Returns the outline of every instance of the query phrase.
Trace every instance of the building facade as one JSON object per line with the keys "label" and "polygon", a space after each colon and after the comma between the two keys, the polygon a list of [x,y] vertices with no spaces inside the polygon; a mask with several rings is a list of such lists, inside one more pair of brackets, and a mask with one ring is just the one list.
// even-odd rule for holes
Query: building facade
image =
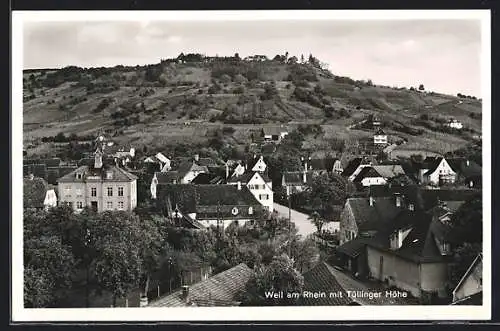
{"label": "building facade", "polygon": [[103,164],[102,159],[102,153],[96,152],[94,165],[89,166],[85,165],[80,167],[68,174],[62,177],[58,181],[58,194],[60,202],[70,205],[76,212],[81,211],[84,207],[89,207],[98,212],[110,210],[117,210],[132,211],[137,205],[137,177],[134,175],[116,166]]}

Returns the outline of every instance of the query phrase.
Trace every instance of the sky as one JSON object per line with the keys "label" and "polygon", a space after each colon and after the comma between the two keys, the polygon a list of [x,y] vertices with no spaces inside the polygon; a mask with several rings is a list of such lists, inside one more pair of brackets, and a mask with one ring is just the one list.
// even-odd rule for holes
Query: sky
{"label": "sky", "polygon": [[111,21],[25,22],[23,28],[23,53],[24,69],[47,68],[58,68],[70,65],[85,67],[125,65],[138,65],[158,63],[160,59],[175,57],[182,52],[226,56],[238,53],[242,57],[257,54],[262,54],[272,58],[277,54],[289,53],[298,57],[303,53],[306,58],[310,53],[326,64],[333,74],[358,79],[371,79],[374,83],[392,86],[407,87],[423,84],[427,90],[451,94],[461,93],[481,97],[481,28],[479,20],[456,20],[355,20],[341,21],[337,20],[215,21]]}

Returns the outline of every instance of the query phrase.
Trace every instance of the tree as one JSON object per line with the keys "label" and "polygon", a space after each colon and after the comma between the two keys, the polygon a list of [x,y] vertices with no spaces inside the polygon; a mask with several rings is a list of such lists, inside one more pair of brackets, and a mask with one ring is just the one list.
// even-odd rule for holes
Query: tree
{"label": "tree", "polygon": [[[272,262],[266,267],[259,268],[256,272],[254,277],[252,277],[247,285],[246,290],[241,296],[242,305],[247,306],[287,306],[296,304],[299,299],[295,297],[289,298],[287,294],[292,293],[302,293],[304,282],[303,276],[294,268],[292,259],[285,255],[274,257]],[[277,293],[283,290],[284,298],[274,298],[270,297],[271,293]]]}
{"label": "tree", "polygon": [[317,211],[313,211],[309,217],[308,219],[311,221],[316,228],[319,235],[321,232],[322,228],[326,222],[326,221]]}
{"label": "tree", "polygon": [[317,176],[306,189],[307,196],[307,203],[310,208],[317,211],[323,218],[327,218],[328,214],[332,211],[332,205],[343,205],[348,196],[354,192],[355,190],[352,183],[347,181],[345,178],[337,174],[332,173],[325,175]]}
{"label": "tree", "polygon": [[24,271],[24,308],[41,308],[48,307],[54,302],[53,291],[54,284],[49,275],[47,275],[45,270],[31,267],[31,266],[25,264]]}
{"label": "tree", "polygon": [[299,61],[298,60],[296,56],[293,56],[289,58],[287,62],[289,64],[295,64]]}
{"label": "tree", "polygon": [[305,59],[303,54],[301,54],[301,57],[300,62],[303,64],[305,61]]}
{"label": "tree", "polygon": [[239,53],[235,53],[234,56],[235,59],[239,61],[240,59]]}
{"label": "tree", "polygon": [[291,250],[291,255],[294,261],[294,264],[298,270],[302,273],[310,269],[316,265],[319,261],[320,253],[318,248],[315,242],[311,239],[300,240],[297,238],[293,238]]}
{"label": "tree", "polygon": [[420,84],[418,88],[418,90],[423,91],[425,90],[424,85],[422,84]]}

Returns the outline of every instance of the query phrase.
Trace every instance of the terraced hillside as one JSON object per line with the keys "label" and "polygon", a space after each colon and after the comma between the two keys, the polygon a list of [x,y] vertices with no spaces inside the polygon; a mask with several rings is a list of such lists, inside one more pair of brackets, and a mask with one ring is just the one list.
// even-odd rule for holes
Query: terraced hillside
{"label": "terraced hillside", "polygon": [[[235,145],[249,144],[252,128],[279,124],[295,125],[307,123],[321,125],[325,133],[309,142],[313,145],[330,138],[348,139],[371,136],[372,132],[353,129],[354,125],[373,114],[380,118],[387,133],[407,141],[405,148],[425,148],[438,152],[461,147],[474,137],[481,134],[481,101],[470,98],[463,98],[435,93],[374,85],[369,81],[355,81],[349,78],[336,76],[313,63],[301,63],[281,61],[250,62],[235,58],[197,58],[189,61],[166,60],[154,65],[139,67],[87,68],[69,67],[57,70],[30,70],[24,72],[24,143],[28,153],[37,153],[45,148],[40,138],[62,134],[87,135],[105,131],[114,135],[117,140],[149,147],[171,145],[177,143],[201,143],[207,140],[213,128],[232,127],[224,132]],[[466,129],[461,132],[444,132],[434,124],[444,122],[451,118],[460,119]]]}

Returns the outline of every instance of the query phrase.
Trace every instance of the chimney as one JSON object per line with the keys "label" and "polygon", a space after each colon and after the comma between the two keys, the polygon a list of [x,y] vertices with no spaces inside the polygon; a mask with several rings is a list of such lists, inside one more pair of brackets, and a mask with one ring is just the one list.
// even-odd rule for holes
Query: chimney
{"label": "chimney", "polygon": [[199,154],[195,154],[194,157],[195,162],[198,162],[199,160]]}
{"label": "chimney", "polygon": [[239,192],[241,189],[241,183],[239,180],[237,183],[237,188]]}
{"label": "chimney", "polygon": [[187,285],[183,285],[182,288],[182,299],[186,302],[188,301],[189,291],[189,286]]}
{"label": "chimney", "polygon": [[371,195],[369,198],[369,204],[370,206],[374,206],[374,199]]}
{"label": "chimney", "polygon": [[303,173],[303,183],[307,183],[307,173],[305,170]]}

